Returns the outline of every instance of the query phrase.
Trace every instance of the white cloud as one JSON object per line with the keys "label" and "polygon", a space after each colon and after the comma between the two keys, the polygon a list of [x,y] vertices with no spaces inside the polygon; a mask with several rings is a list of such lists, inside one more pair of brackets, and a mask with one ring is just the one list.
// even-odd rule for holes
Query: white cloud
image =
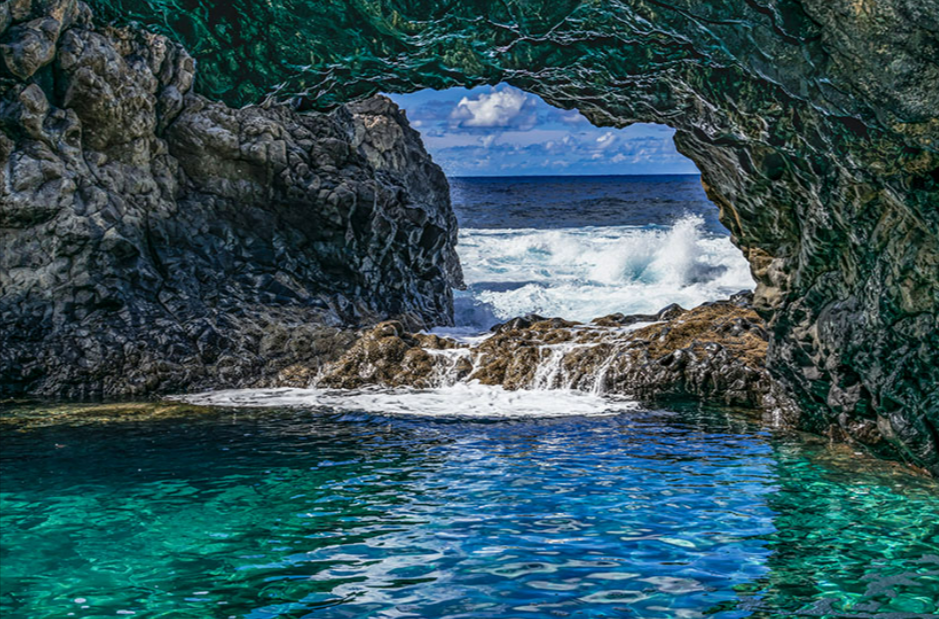
{"label": "white cloud", "polygon": [[592,126],[578,111],[550,107],[536,96],[506,85],[483,87],[469,91],[461,89],[450,93],[433,91],[397,96],[402,99],[412,98],[413,104],[402,105],[412,119],[412,125],[420,130],[424,144],[448,173],[472,175],[483,173],[549,173],[562,170],[569,173],[600,173],[695,172],[694,166],[675,151],[671,138],[673,130],[665,126],[636,123],[625,129]]}
{"label": "white cloud", "polygon": [[473,99],[464,96],[451,113],[451,120],[456,121],[460,126],[478,128],[504,127],[533,124],[535,120],[529,109],[534,105],[529,100],[529,96],[520,90],[508,87],[489,93],[484,93]]}
{"label": "white cloud", "polygon": [[613,144],[616,140],[616,135],[612,131],[608,131],[596,139],[597,145],[601,150],[607,148]]}

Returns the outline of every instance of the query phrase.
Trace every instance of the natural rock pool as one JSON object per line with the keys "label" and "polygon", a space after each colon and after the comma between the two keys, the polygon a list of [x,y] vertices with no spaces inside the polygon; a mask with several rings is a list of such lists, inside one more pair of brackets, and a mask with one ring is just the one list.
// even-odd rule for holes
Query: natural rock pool
{"label": "natural rock pool", "polygon": [[2,521],[0,613],[5,617],[333,617],[814,617],[936,617],[939,583],[939,486],[897,465],[858,457],[850,449],[768,429],[746,411],[673,405],[671,410],[622,410],[611,404],[611,415],[476,420],[303,409],[236,409],[124,405],[120,407],[8,406],[2,416]]}

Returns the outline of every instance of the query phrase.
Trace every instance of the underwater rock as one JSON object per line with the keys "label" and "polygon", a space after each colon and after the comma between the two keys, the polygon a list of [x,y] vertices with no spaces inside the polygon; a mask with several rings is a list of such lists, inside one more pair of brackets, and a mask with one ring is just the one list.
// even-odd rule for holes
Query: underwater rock
{"label": "underwater rock", "polygon": [[356,344],[336,362],[326,365],[313,384],[331,388],[359,388],[369,386],[430,388],[470,381],[512,389],[571,389],[626,396],[650,403],[665,397],[693,397],[724,404],[746,406],[781,412],[790,423],[795,423],[797,413],[788,395],[772,380],[765,366],[768,337],[764,321],[750,308],[734,300],[706,304],[687,311],[672,305],[651,316],[622,317],[619,321],[635,328],[597,324],[584,325],[558,319],[515,319],[500,326],[491,337],[472,347],[430,334],[408,334],[399,322],[383,323],[365,332]]}
{"label": "underwater rock", "polygon": [[88,397],[154,393],[223,386],[262,385],[299,360],[332,359],[354,341],[344,328],[398,315],[414,328],[451,322],[453,287],[463,282],[454,246],[457,232],[446,179],[394,103],[380,96],[326,113],[299,113],[289,105],[268,104],[234,109],[194,93],[195,62],[178,44],[143,30],[95,26],[84,3],[35,2],[18,8],[1,35],[0,104],[0,393]]}

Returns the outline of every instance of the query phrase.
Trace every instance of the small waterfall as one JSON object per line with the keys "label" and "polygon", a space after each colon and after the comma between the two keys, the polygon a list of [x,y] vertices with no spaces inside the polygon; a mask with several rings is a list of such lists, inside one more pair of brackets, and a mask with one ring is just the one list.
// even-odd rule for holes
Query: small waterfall
{"label": "small waterfall", "polygon": [[[538,356],[525,388],[534,391],[581,391],[594,396],[604,396],[608,391],[607,378],[619,357],[617,346],[622,329],[603,329],[607,333],[597,334],[595,329],[587,329],[588,341],[578,340],[555,343],[533,343],[537,348]],[[476,379],[478,370],[484,370],[491,361],[491,352],[472,344],[467,347],[444,349],[423,349],[433,358],[433,370],[426,380],[431,388],[444,388],[462,384],[473,383]]]}
{"label": "small waterfall", "polygon": [[552,390],[557,389],[570,390],[574,388],[574,382],[578,377],[570,372],[564,362],[567,355],[576,350],[595,347],[596,343],[568,342],[560,344],[554,344],[541,347],[542,351],[549,351],[547,357],[540,362],[532,379],[530,388],[537,390]]}
{"label": "small waterfall", "polygon": [[606,359],[597,370],[590,391],[591,395],[599,396],[604,394],[606,390],[606,377],[611,367],[618,356],[615,347],[614,347]]}
{"label": "small waterfall", "polygon": [[541,351],[548,351],[547,358],[539,363],[531,382],[531,389],[540,390],[548,390],[554,388],[557,378],[563,374],[563,361],[565,354],[572,348],[568,345],[542,346]]}
{"label": "small waterfall", "polygon": [[[433,387],[437,388],[453,386],[459,382],[461,378],[460,369],[461,361],[466,360],[472,367],[474,359],[473,350],[469,348],[439,349],[425,349],[431,356],[439,358],[435,368],[434,374],[431,380]],[[464,377],[469,374],[463,373]]]}

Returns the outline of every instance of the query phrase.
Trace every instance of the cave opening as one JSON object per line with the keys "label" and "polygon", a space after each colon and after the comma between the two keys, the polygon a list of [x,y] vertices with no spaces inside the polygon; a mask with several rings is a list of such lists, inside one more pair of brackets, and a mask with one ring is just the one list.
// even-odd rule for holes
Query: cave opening
{"label": "cave opening", "polygon": [[663,124],[638,123],[622,128],[596,126],[576,110],[556,109],[534,94],[505,84],[389,95],[407,115],[411,126],[420,132],[424,145],[449,178],[452,202],[460,227],[458,248],[467,288],[455,292],[455,334],[475,333],[515,317],[530,314],[585,322],[612,314],[652,314],[673,303],[689,308],[755,287],[748,263],[730,240],[730,233],[720,222],[717,209],[704,192],[697,166],[674,147],[674,130]]}

